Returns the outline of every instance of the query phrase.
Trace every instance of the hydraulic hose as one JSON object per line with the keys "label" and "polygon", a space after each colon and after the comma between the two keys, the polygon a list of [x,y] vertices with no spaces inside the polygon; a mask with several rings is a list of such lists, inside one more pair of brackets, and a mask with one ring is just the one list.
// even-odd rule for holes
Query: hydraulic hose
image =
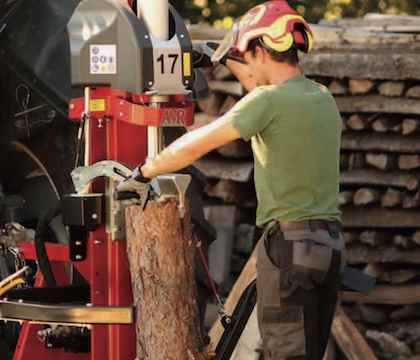
{"label": "hydraulic hose", "polygon": [[39,268],[43,276],[47,286],[56,286],[57,284],[47,253],[45,245],[46,240],[49,227],[49,225],[54,218],[61,213],[61,204],[59,200],[55,205],[44,213],[39,220],[36,228],[35,239],[35,245],[36,253],[38,261]]}

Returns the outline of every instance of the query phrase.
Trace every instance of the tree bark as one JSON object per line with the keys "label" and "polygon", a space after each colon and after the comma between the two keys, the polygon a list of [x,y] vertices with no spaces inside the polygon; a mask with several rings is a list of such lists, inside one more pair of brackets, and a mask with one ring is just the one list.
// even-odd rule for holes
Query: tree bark
{"label": "tree bark", "polygon": [[137,334],[137,359],[158,360],[164,359],[179,360],[204,360],[212,357],[207,356],[208,349],[203,349],[203,343],[200,333],[195,280],[193,264],[194,248],[191,241],[189,212],[187,211],[184,219],[180,219],[176,200],[169,200],[163,203],[148,203],[144,212],[139,206],[128,207],[126,211],[126,227],[127,251],[131,274],[134,302],[137,312],[136,330]]}

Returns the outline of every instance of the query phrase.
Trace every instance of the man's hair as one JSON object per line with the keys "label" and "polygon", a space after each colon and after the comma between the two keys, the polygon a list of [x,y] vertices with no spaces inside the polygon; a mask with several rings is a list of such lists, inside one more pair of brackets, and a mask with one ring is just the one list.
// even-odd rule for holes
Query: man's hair
{"label": "man's hair", "polygon": [[298,49],[296,44],[293,44],[287,51],[281,52],[276,51],[267,46],[263,41],[262,38],[252,39],[249,43],[247,50],[251,52],[254,57],[255,55],[255,49],[258,45],[263,48],[268,52],[272,59],[272,60],[283,63],[286,63],[290,65],[297,65],[299,61],[297,53]]}

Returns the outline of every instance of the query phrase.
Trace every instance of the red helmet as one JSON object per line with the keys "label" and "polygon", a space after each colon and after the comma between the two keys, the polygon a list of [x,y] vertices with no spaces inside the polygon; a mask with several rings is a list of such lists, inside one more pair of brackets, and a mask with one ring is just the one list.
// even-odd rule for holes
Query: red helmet
{"label": "red helmet", "polygon": [[218,61],[229,52],[230,56],[242,57],[246,51],[251,40],[258,38],[262,38],[263,43],[269,48],[279,52],[283,52],[287,50],[295,43],[301,51],[308,53],[313,45],[312,33],[307,23],[296,11],[291,8],[285,0],[275,0],[263,3],[254,7],[244,14],[232,27],[223,40],[212,59],[214,61]]}

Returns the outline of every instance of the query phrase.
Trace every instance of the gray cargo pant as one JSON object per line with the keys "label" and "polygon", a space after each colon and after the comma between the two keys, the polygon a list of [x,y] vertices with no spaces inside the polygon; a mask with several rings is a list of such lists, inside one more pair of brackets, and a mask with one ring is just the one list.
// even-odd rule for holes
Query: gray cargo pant
{"label": "gray cargo pant", "polygon": [[258,243],[257,268],[258,320],[260,330],[263,341],[264,355],[264,360],[280,360],[285,359],[302,360],[322,360],[328,340],[341,282],[341,276],[346,262],[345,243],[341,233],[336,231],[301,229],[297,230],[281,231],[278,222],[272,222],[261,238]]}

